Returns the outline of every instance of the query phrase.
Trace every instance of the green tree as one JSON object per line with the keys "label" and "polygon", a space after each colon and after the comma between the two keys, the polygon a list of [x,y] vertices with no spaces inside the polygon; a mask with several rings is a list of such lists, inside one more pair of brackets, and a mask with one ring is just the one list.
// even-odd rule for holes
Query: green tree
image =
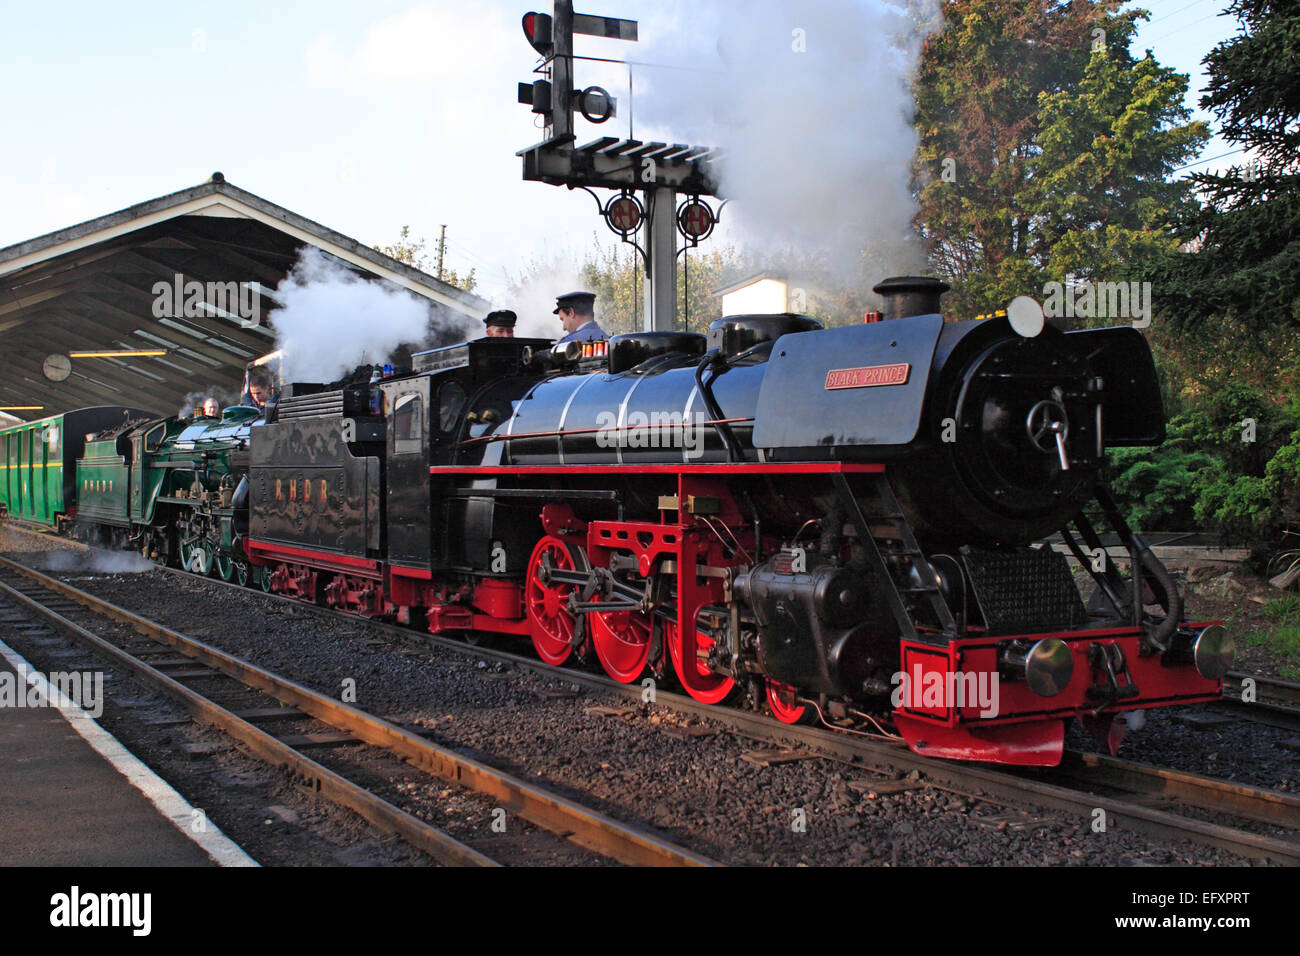
{"label": "green tree", "polygon": [[[589,289],[597,294],[601,307],[601,323],[610,334],[640,330],[644,324],[645,279],[643,262],[639,253],[627,244],[602,245],[595,241],[595,251],[589,252],[582,266],[582,275]],[[713,247],[706,243],[678,256],[676,274],[678,328],[699,332],[707,331],[710,322],[721,315],[721,298],[714,291],[743,268],[741,257],[733,246]]]}
{"label": "green tree", "polygon": [[926,41],[916,83],[920,223],[935,268],[955,286],[947,306],[962,318],[1000,308],[1016,295],[1037,292],[1046,280],[1063,281],[1068,271],[1082,278],[1121,277],[1132,261],[1174,241],[1161,233],[1162,216],[1187,202],[1187,186],[1167,183],[1166,175],[1198,149],[1206,136],[1205,124],[1188,122],[1182,99],[1188,78],[1158,65],[1149,55],[1136,61],[1129,50],[1141,10],[1114,12],[1113,5],[1086,0],[949,0],[944,6],[946,28]]}
{"label": "green tree", "polygon": [[1205,122],[1188,122],[1190,111],[1182,105],[1188,78],[1158,64],[1150,54],[1135,61],[1128,50],[1135,27],[1132,20],[1116,19],[1107,29],[1107,40],[1093,49],[1083,74],[1073,88],[1039,95],[1037,154],[1028,161],[1029,176],[1016,201],[1033,215],[1028,255],[1053,279],[1073,275],[1092,280],[1113,279],[1128,271],[1127,265],[1176,248],[1176,241],[1159,227],[1162,222],[1197,205],[1185,183],[1167,179],[1172,170],[1194,156],[1208,136]]}
{"label": "green tree", "polygon": [[[424,238],[415,239],[411,236],[409,225],[404,225],[401,229],[398,240],[390,246],[375,246],[376,250],[397,260],[429,274],[436,275],[436,266],[431,270],[431,261],[426,251],[427,243]],[[444,265],[442,274],[439,279],[466,292],[472,292],[477,284],[476,271],[473,267],[464,276]]]}
{"label": "green tree", "polygon": [[[1240,33],[1216,46],[1204,59],[1210,81],[1200,106],[1214,113],[1225,140],[1246,150],[1242,162],[1218,173],[1197,173],[1190,177],[1205,197],[1205,206],[1172,221],[1187,249],[1153,268],[1159,305],[1181,331],[1207,335],[1212,342],[1232,338],[1243,351],[1256,350],[1284,336],[1293,339],[1300,321],[1300,6],[1268,0],[1235,0],[1227,10],[1240,20]],[[1293,361],[1274,369],[1279,376],[1297,370]]]}
{"label": "green tree", "polygon": [[639,255],[633,247],[627,244],[601,245],[597,241],[594,251],[589,251],[580,270],[585,287],[597,294],[602,326],[611,335],[639,330],[643,324],[644,277]]}

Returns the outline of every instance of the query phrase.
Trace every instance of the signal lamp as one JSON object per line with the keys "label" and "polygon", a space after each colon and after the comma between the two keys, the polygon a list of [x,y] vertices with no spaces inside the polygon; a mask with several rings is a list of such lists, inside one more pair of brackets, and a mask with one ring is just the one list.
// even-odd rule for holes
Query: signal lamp
{"label": "signal lamp", "polygon": [[532,106],[532,112],[547,115],[552,112],[551,82],[541,79],[530,83],[518,83],[518,102]]}
{"label": "signal lamp", "polygon": [[553,51],[552,32],[552,16],[534,12],[524,14],[522,21],[523,30],[530,43],[539,54],[545,57],[549,57]]}

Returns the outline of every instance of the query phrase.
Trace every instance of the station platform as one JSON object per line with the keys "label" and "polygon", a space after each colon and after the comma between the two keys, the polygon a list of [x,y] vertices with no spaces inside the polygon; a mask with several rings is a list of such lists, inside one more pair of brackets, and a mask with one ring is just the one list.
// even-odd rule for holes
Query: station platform
{"label": "station platform", "polygon": [[[64,711],[52,706],[0,706],[0,865],[93,867],[257,865],[208,821],[205,832],[192,837],[177,825],[188,827],[193,819],[193,809],[179,794],[126,751],[122,744],[79,711]],[[0,641],[0,680],[26,686],[13,665],[14,652]]]}

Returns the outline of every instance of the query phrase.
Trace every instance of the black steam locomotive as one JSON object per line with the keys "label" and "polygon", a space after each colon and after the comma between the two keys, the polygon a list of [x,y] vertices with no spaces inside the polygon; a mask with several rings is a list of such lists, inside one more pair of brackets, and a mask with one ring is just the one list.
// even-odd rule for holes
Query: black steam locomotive
{"label": "black steam locomotive", "polygon": [[[526,638],[550,665],[593,656],[612,677],[626,683],[672,671],[691,696],[710,703],[746,693],[786,722],[817,718],[832,724],[887,712],[911,748],[926,754],[1027,764],[1059,762],[1067,718],[1077,717],[1115,744],[1123,711],[1216,698],[1233,649],[1222,625],[1187,622],[1174,580],[1121,518],[1100,480],[1105,448],[1161,442],[1163,415],[1152,358],[1140,332],[1126,327],[1064,333],[1049,326],[1018,335],[1006,318],[944,323],[937,280],[905,277],[882,282],[883,321],[832,330],[794,314],[723,317],[707,333],[637,333],[563,347],[541,339],[481,339],[413,355],[413,370],[369,385],[288,384],[266,422],[251,428],[247,484],[236,493],[236,556],[253,564],[267,588],[365,615],[387,615],[443,633],[493,632]],[[1087,508],[1104,519],[1129,550],[1131,575],[1109,562]],[[1040,542],[1056,531],[1093,578],[1093,596],[1085,605],[1064,555]]]}

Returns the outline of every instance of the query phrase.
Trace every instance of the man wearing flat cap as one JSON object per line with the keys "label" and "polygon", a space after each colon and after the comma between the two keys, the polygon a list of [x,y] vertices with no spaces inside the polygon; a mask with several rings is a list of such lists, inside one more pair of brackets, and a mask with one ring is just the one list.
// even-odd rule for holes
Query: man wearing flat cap
{"label": "man wearing flat cap", "polygon": [[503,337],[510,338],[514,337],[514,329],[517,319],[516,312],[509,310],[497,310],[489,313],[484,320],[486,337]]}
{"label": "man wearing flat cap", "polygon": [[567,334],[559,340],[561,344],[573,341],[602,341],[609,337],[594,319],[594,293],[578,291],[565,294],[557,297],[557,306],[553,313],[560,316],[563,328]]}

